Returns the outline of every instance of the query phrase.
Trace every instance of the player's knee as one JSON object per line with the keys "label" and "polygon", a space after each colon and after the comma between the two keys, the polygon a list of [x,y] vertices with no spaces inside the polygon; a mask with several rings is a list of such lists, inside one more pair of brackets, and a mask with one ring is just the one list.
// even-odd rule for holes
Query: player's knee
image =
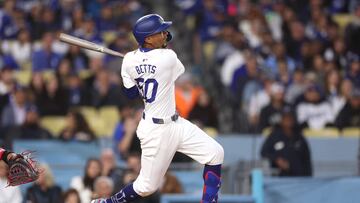
{"label": "player's knee", "polygon": [[213,148],[212,151],[213,155],[211,160],[210,160],[208,164],[213,165],[222,164],[224,159],[224,150],[222,146],[220,144],[216,143]]}

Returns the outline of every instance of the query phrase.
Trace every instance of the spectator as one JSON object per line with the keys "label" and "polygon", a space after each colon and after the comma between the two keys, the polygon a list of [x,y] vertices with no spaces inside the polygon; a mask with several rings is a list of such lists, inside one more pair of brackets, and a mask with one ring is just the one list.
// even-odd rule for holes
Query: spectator
{"label": "spectator", "polygon": [[47,34],[46,32],[42,38],[42,41],[41,48],[33,53],[32,58],[32,70],[36,72],[37,71],[47,71],[45,70],[55,71],[59,64],[61,59],[61,56],[56,53],[52,51],[52,44],[54,40],[54,38],[53,33],[49,32]]}
{"label": "spectator", "polygon": [[71,179],[70,186],[71,188],[76,189],[80,196],[81,201],[82,203],[86,203],[90,202],[94,191],[94,183],[97,177],[101,176],[101,163],[98,159],[90,158],[92,159],[88,159],[85,168],[84,175],[83,177],[79,176],[74,177]]}
{"label": "spectator", "polygon": [[43,171],[39,176],[38,180],[30,187],[26,190],[26,202],[37,203],[62,203],[62,189],[54,183],[54,179],[51,171],[49,167],[45,164],[41,164],[40,167]]}
{"label": "spectator", "polygon": [[93,198],[110,198],[114,191],[114,183],[112,179],[106,176],[101,176],[97,178],[96,179],[94,183],[94,193]]}
{"label": "spectator", "polygon": [[3,39],[11,39],[15,38],[16,35],[19,29],[19,28],[15,22],[16,11],[15,6],[16,1],[4,1],[2,8],[0,11],[0,38]]}
{"label": "spectator", "polygon": [[12,127],[19,126],[23,124],[25,120],[27,103],[27,99],[25,87],[21,86],[22,85],[17,85],[11,95],[10,99],[10,103],[5,106],[2,113],[1,123],[3,127]]}
{"label": "spectator", "polygon": [[307,88],[304,94],[304,100],[296,106],[297,120],[302,127],[306,127],[314,129],[320,129],[333,124],[334,119],[334,115],[329,102],[324,99],[321,95],[320,89],[317,85],[312,85]]}
{"label": "spectator", "polygon": [[112,31],[116,29],[116,25],[114,21],[113,15],[113,11],[111,6],[110,5],[106,5],[102,7],[100,11],[100,16],[96,18],[95,19],[96,29],[102,33],[109,31]]}
{"label": "spectator", "polygon": [[295,104],[297,98],[303,94],[306,88],[305,80],[304,75],[302,70],[298,69],[296,69],[293,75],[292,82],[287,86],[285,94],[285,100],[287,103],[292,105]]}
{"label": "spectator", "polygon": [[3,41],[2,45],[2,49],[3,53],[8,54],[9,54],[13,57],[17,64],[19,64],[22,68],[22,69],[26,68],[23,66],[30,62],[32,50],[32,47],[29,30],[23,29],[21,30],[20,30],[17,36],[17,40],[13,41]]}
{"label": "spectator", "polygon": [[269,160],[272,167],[278,170],[278,176],[312,176],[312,165],[310,155],[310,151],[306,139],[296,127],[295,117],[292,112],[285,108],[282,114],[280,126],[273,129],[270,134],[267,138],[262,146],[261,151],[261,156]]}
{"label": "spectator", "polygon": [[136,152],[140,153],[141,152],[140,141],[137,136],[136,133],[136,128],[142,117],[142,110],[140,109],[136,109],[132,107],[128,106],[126,106],[119,110],[121,115],[121,121],[117,124],[113,137],[115,141],[116,145],[117,153],[118,151],[120,155],[124,160],[131,152]]}
{"label": "spectator", "polygon": [[70,46],[69,50],[68,51],[65,55],[64,58],[70,61],[71,67],[73,67],[73,72],[74,70],[77,74],[78,73],[83,70],[87,70],[89,67],[89,58],[79,46]]}
{"label": "spectator", "polygon": [[90,128],[85,118],[81,113],[76,110],[72,110],[70,111],[69,111],[66,117],[66,125],[64,129],[62,131],[59,136],[59,140],[60,139],[64,141],[82,141],[84,142],[89,141],[93,141],[96,139],[95,135],[91,129]]}
{"label": "spectator", "polygon": [[23,199],[20,189],[20,187],[7,187],[8,183],[7,180],[8,168],[6,164],[2,161],[0,161],[0,194],[1,198],[0,199],[0,203],[22,203]]}
{"label": "spectator", "polygon": [[186,73],[182,75],[181,75],[177,81],[177,86],[175,86],[175,90],[176,106],[179,115],[185,118],[188,118],[191,111],[194,107],[197,102],[198,102],[199,96],[202,90],[202,88],[194,84],[193,81],[191,74],[187,73]]}
{"label": "spectator", "polygon": [[53,75],[51,75],[46,82],[45,87],[45,92],[38,99],[37,105],[39,108],[40,113],[42,116],[51,115],[61,115],[59,116],[65,115],[68,110],[68,93],[65,89],[61,87],[57,78]]}
{"label": "spectator", "polygon": [[200,93],[199,98],[197,102],[189,114],[189,120],[197,124],[200,128],[209,127],[218,128],[218,125],[217,110],[214,105],[210,97],[206,91],[205,90]]}
{"label": "spectator", "polygon": [[275,83],[271,85],[270,95],[271,101],[270,99],[270,104],[261,109],[259,126],[261,131],[268,127],[274,127],[274,126],[279,124],[281,120],[281,113],[284,107],[285,107],[284,94],[284,87],[278,83]]}
{"label": "spectator", "polygon": [[[2,112],[6,105],[8,105],[10,101],[10,96],[11,91],[15,88],[15,82],[13,70],[7,67],[2,67],[1,69],[1,63],[0,65],[0,114],[2,114]],[[0,117],[0,121],[1,123],[1,119]]]}
{"label": "spectator", "polygon": [[59,81],[59,86],[63,88],[64,88],[68,87],[69,79],[70,75],[74,72],[72,67],[70,61],[66,59],[62,59],[59,64],[59,65],[56,70],[55,73],[56,76],[58,81]]}
{"label": "spectator", "polygon": [[360,88],[360,55],[356,56],[352,56],[352,59],[350,61],[350,66],[346,73],[346,78],[352,81],[354,87],[359,88]]}
{"label": "spectator", "polygon": [[99,70],[101,71],[97,72],[95,80],[93,84],[92,97],[92,105],[96,107],[109,106],[115,106],[123,103],[123,100],[126,100],[125,96],[121,88],[118,84],[113,84],[110,80],[110,76],[108,71],[104,70]]}
{"label": "spectator", "polygon": [[180,182],[175,175],[174,176],[171,172],[167,171],[164,177],[164,182],[162,185],[160,190],[161,194],[176,194],[183,193],[183,191],[182,186]]}
{"label": "spectator", "polygon": [[38,111],[36,106],[31,105],[26,108],[25,122],[24,120],[24,122],[21,126],[14,131],[11,131],[11,137],[15,138],[26,139],[51,139],[53,136],[48,130],[42,127],[40,123]]}
{"label": "spectator", "polygon": [[81,79],[78,74],[74,73],[73,73],[68,76],[68,85],[67,87],[69,95],[69,105],[70,107],[83,106],[90,106],[91,102],[91,95],[89,90],[88,87],[85,86],[83,81]]}
{"label": "spectator", "polygon": [[359,23],[360,19],[360,3],[358,2],[357,2],[354,8],[352,22],[350,22],[347,26],[345,30],[345,40],[346,46],[347,46],[349,51],[357,55],[360,55],[360,48],[356,45],[360,44],[360,27]]}
{"label": "spectator", "polygon": [[67,190],[63,195],[64,203],[81,203],[81,200],[78,192],[77,191],[77,190],[71,188]]}
{"label": "spectator", "polygon": [[336,126],[340,129],[347,127],[359,127],[360,125],[360,89],[354,89],[351,94],[350,98],[346,103],[344,107],[341,110],[335,121]]}
{"label": "spectator", "polygon": [[245,91],[245,87],[251,82],[257,82],[259,78],[260,72],[258,65],[259,65],[257,61],[256,55],[252,53],[248,53],[246,57],[246,63],[237,69],[234,73],[231,85],[231,88],[235,97],[235,100],[240,104],[241,101],[244,101],[242,97],[243,97]]}
{"label": "spectator", "polygon": [[257,130],[260,119],[260,113],[263,108],[269,104],[270,104],[270,100],[271,88],[274,83],[274,80],[270,77],[263,80],[263,88],[252,95],[250,99],[248,107],[246,110],[248,117],[250,131],[255,132],[259,131]]}
{"label": "spectator", "polygon": [[231,44],[235,50],[225,57],[224,61],[222,64],[220,72],[221,81],[223,85],[227,87],[231,86],[231,84],[235,70],[245,64],[244,48],[246,47],[246,40],[243,33],[239,32],[235,32],[231,37],[232,37]]}
{"label": "spectator", "polygon": [[[326,99],[330,102],[331,106],[331,108],[333,112],[335,118],[337,116],[339,112],[345,104],[347,97],[349,96],[347,92],[351,92],[352,85],[350,81],[350,87],[347,82],[347,80],[341,81],[342,79],[340,74],[337,70],[333,70],[329,72],[328,72],[326,76],[325,84],[326,90]],[[350,88],[349,90],[345,89],[343,88]]]}
{"label": "spectator", "polygon": [[347,51],[345,43],[343,39],[339,37],[335,39],[331,47],[325,50],[324,54],[324,58],[328,61],[334,61],[337,66],[338,67],[342,69],[346,68],[348,65],[348,61],[346,57]]}
{"label": "spectator", "polygon": [[102,166],[102,176],[105,176],[110,177],[114,184],[113,187],[114,190],[112,191],[119,191],[121,188],[122,170],[119,168],[117,166],[115,155],[112,149],[108,148],[109,149],[104,149],[101,154],[100,159]]}
{"label": "spectator", "polygon": [[272,51],[273,55],[270,55],[266,60],[264,63],[267,72],[271,73],[274,77],[279,76],[280,73],[279,72],[278,66],[279,61],[284,61],[284,63],[285,63],[289,73],[293,73],[295,69],[295,61],[286,54],[286,49],[284,44],[280,42],[276,42],[272,47]]}
{"label": "spectator", "polygon": [[31,99],[31,101],[37,105],[37,106],[41,105],[41,96],[42,98],[45,94],[45,88],[46,88],[44,76],[41,72],[34,72],[32,74],[29,86],[31,94],[30,93]]}

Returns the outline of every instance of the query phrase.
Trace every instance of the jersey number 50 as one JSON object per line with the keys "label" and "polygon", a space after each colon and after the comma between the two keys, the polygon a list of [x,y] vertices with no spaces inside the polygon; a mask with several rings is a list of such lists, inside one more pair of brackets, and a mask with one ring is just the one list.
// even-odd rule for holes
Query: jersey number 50
{"label": "jersey number 50", "polygon": [[[155,100],[158,86],[158,82],[155,79],[151,78],[148,79],[144,81],[144,78],[139,78],[135,79],[137,83],[137,86],[139,90],[142,97],[146,103],[151,103]],[[148,93],[150,93],[151,91],[151,95],[149,98]]]}

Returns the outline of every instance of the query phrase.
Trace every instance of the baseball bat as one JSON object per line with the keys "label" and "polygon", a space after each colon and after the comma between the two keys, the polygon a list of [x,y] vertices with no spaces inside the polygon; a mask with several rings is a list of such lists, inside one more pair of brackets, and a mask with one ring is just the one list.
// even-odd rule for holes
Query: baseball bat
{"label": "baseball bat", "polygon": [[59,37],[60,41],[83,48],[107,54],[114,55],[112,56],[124,57],[124,54],[121,53],[110,49],[108,48],[97,44],[80,38],[63,33],[60,33]]}

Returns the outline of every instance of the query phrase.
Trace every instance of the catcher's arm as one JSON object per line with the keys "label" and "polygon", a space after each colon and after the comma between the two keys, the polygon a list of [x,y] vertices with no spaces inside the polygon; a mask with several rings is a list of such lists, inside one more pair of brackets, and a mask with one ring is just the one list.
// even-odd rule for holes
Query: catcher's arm
{"label": "catcher's arm", "polygon": [[16,156],[16,154],[12,152],[6,150],[2,148],[0,148],[0,160],[3,160],[7,165],[8,163],[8,159],[9,161],[12,157],[15,158]]}

